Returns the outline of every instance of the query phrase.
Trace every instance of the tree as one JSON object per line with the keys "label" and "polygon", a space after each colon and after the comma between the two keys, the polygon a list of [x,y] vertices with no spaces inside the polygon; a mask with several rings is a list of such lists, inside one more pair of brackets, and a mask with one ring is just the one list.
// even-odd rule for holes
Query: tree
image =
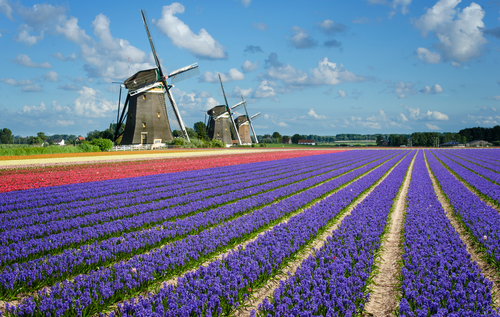
{"label": "tree", "polygon": [[[197,138],[198,135],[197,134],[193,129],[187,127],[186,130],[187,133],[190,139],[193,138]],[[182,137],[182,134],[181,135]]]}
{"label": "tree", "polygon": [[301,135],[297,134],[294,134],[291,139],[292,139],[292,143],[297,144],[299,143],[297,142],[301,139]]}
{"label": "tree", "polygon": [[282,136],[279,134],[281,133],[275,132],[272,134],[272,138],[277,139],[279,144],[280,143],[282,142]]}
{"label": "tree", "polygon": [[203,122],[199,121],[201,122],[196,122],[194,125],[194,130],[197,134],[197,137],[202,140],[208,139],[207,138],[207,127],[204,122]]}
{"label": "tree", "polygon": [[37,134],[37,138],[38,137],[42,140],[41,144],[42,143],[47,139],[47,137],[44,132],[38,132]]}
{"label": "tree", "polygon": [[7,128],[4,128],[0,130],[0,143],[3,144],[13,144],[14,142],[14,137],[11,130]]}
{"label": "tree", "polygon": [[101,151],[106,151],[110,150],[113,146],[113,142],[109,139],[100,138],[98,139],[93,139],[91,142],[92,145],[97,146],[99,147]]}
{"label": "tree", "polygon": [[377,146],[379,146],[383,145],[383,141],[384,141],[381,135],[378,135],[376,141]]}
{"label": "tree", "polygon": [[285,135],[283,136],[282,137],[282,142],[285,143],[289,143],[290,137]]}

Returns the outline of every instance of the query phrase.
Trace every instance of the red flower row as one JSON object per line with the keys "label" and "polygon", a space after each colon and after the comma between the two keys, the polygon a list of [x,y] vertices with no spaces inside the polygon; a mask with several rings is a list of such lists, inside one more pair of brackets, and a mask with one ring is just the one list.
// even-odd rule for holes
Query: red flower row
{"label": "red flower row", "polygon": [[228,155],[193,157],[189,157],[170,159],[157,159],[137,161],[74,165],[17,169],[0,170],[0,193],[18,190],[86,182],[133,177],[194,170],[217,167],[290,158],[336,152],[331,150],[318,150],[312,151],[300,150],[298,151],[276,151]]}

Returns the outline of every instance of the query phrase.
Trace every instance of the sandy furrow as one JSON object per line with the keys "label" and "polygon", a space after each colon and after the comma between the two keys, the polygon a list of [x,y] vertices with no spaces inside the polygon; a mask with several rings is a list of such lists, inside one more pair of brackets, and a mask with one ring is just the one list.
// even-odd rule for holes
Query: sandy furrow
{"label": "sandy furrow", "polygon": [[400,273],[400,266],[398,262],[402,261],[402,256],[403,252],[401,244],[402,233],[404,226],[404,218],[406,207],[406,199],[412,174],[413,166],[416,156],[415,154],[410,165],[402,188],[397,199],[390,217],[389,230],[383,239],[380,249],[381,251],[376,260],[380,260],[380,264],[378,264],[378,269],[372,281],[372,285],[369,300],[365,306],[364,313],[365,316],[393,316],[393,313],[396,309],[399,302],[396,295],[399,293],[398,282],[398,277]]}
{"label": "sandy furrow", "polygon": [[354,200],[351,205],[339,214],[339,217],[335,223],[325,229],[324,233],[314,239],[310,243],[300,254],[296,260],[292,261],[278,274],[273,278],[263,287],[257,290],[253,291],[247,302],[241,305],[239,309],[232,313],[231,316],[249,316],[252,310],[258,311],[258,305],[262,302],[265,297],[271,298],[275,289],[279,287],[279,283],[288,279],[288,274],[293,275],[305,258],[315,254],[323,245],[332,232],[337,229],[345,217],[349,215],[355,207],[359,204],[384,180],[401,161],[400,160],[378,181],[367,191]]}
{"label": "sandy furrow", "polygon": [[449,220],[459,235],[461,240],[466,246],[466,250],[471,256],[471,261],[475,261],[480,269],[482,274],[493,283],[491,291],[494,304],[499,305],[500,303],[500,277],[497,270],[483,259],[484,256],[481,251],[477,248],[476,243],[469,235],[463,226],[459,222],[456,215],[454,214],[452,206],[449,204],[430,169],[429,165],[427,161],[426,152],[424,152],[425,161],[427,169],[433,184],[434,190]]}

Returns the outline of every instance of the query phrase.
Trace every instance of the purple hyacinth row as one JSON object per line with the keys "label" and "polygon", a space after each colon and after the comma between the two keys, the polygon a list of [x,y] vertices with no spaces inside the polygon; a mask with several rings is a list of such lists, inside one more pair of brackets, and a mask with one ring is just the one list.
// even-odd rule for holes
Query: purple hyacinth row
{"label": "purple hyacinth row", "polygon": [[498,203],[500,203],[500,186],[497,185],[491,182],[453,161],[441,154],[441,151],[432,151],[433,154],[455,173],[477,190],[484,195],[494,200]]}
{"label": "purple hyacinth row", "polygon": [[320,249],[303,261],[293,276],[282,282],[274,292],[272,299],[265,298],[259,306],[260,315],[265,316],[353,316],[361,312],[368,297],[366,293],[366,284],[374,263],[374,256],[381,244],[381,236],[386,226],[388,216],[394,201],[399,191],[414,155],[408,155],[351,213],[343,220],[338,229],[333,231],[331,236]]}
{"label": "purple hyacinth row", "polygon": [[[292,164],[298,158],[291,158],[278,161],[271,161],[242,164],[235,166],[229,166],[212,168],[201,170],[151,175],[137,177],[90,182],[40,188],[18,191],[9,192],[0,194],[0,212],[17,209],[39,207],[43,205],[57,204],[68,201],[79,200],[83,200],[101,196],[102,194],[119,193],[126,191],[132,186],[144,186],[144,188],[152,188],[151,185],[166,183],[176,184],[182,182],[186,183],[199,181],[203,177],[208,179],[221,176],[225,174],[229,171],[237,175],[239,171],[249,171],[262,166],[271,166],[278,167],[283,165]],[[308,157],[315,161],[316,155]],[[324,155],[332,155],[330,154],[321,154]]]}
{"label": "purple hyacinth row", "polygon": [[[11,312],[21,315],[39,314],[44,315],[48,312],[64,313],[68,315],[97,312],[100,308],[109,304],[138,289],[142,289],[157,279],[162,279],[175,274],[184,267],[195,264],[209,257],[213,254],[247,239],[254,232],[260,228],[266,227],[311,201],[333,190],[339,186],[371,169],[379,162],[369,164],[350,173],[261,209],[255,210],[250,214],[238,218],[225,224],[202,232],[146,254],[135,256],[123,263],[117,263],[109,268],[98,270],[82,276],[77,276],[73,282],[66,281],[51,288],[49,293],[39,292],[38,298],[29,298]],[[53,303],[61,303],[57,310]],[[383,169],[389,162],[377,170]]]}
{"label": "purple hyacinth row", "polygon": [[489,206],[478,197],[471,192],[430,154],[427,158],[433,173],[436,177],[444,193],[449,200],[457,215],[460,217],[467,229],[484,249],[491,259],[495,261],[500,268],[500,215],[496,210]]}
{"label": "purple hyacinth row", "polygon": [[[170,208],[176,205],[183,205],[215,196],[246,189],[254,190],[251,187],[287,178],[295,175],[302,174],[306,177],[308,172],[313,174],[320,169],[327,170],[341,163],[337,162],[327,162],[311,166],[308,161],[297,162],[294,169],[286,172],[274,173],[270,171],[264,174],[260,171],[241,178],[238,182],[230,181],[224,183],[211,182],[199,187],[195,190],[189,187],[179,190],[169,190],[165,192],[151,194],[133,199],[128,199],[124,193],[124,197],[117,197],[110,203],[95,201],[89,206],[71,210],[67,210],[42,216],[46,220],[51,218],[55,220],[41,225],[31,217],[27,217],[7,222],[13,226],[19,227],[25,224],[30,224],[20,229],[10,230],[8,235],[0,237],[0,244],[6,245],[11,243],[44,236],[57,233],[75,228],[79,228],[137,215],[137,208],[148,211],[158,209],[158,203],[161,199],[161,208]],[[219,186],[206,190],[202,189],[213,187],[214,183]]]}
{"label": "purple hyacinth row", "polygon": [[[468,151],[462,151],[458,152],[453,152],[452,154],[459,157],[469,161],[483,167],[490,169],[499,173],[500,173],[500,162],[491,159],[483,156],[478,153],[475,150],[474,152]],[[497,152],[498,155],[500,155],[500,152]]]}
{"label": "purple hyacinth row", "polygon": [[[172,239],[193,233],[249,211],[253,209],[298,192],[367,163],[363,162],[351,166],[323,174],[294,184],[286,185],[271,192],[253,196],[229,205],[225,205],[206,212],[172,222],[168,222],[148,230],[126,234],[117,238],[111,238],[100,243],[82,246],[80,250],[70,249],[64,250],[61,254],[45,256],[41,258],[24,263],[15,263],[4,268],[0,275],[0,294],[16,295],[20,289],[38,287],[49,284],[53,282],[51,278],[55,277],[59,280],[72,274],[79,273],[80,270],[87,271],[107,262],[127,257],[133,254],[141,253],[146,249],[150,249],[157,245],[172,241]],[[283,180],[282,185],[289,184],[289,180]]]}
{"label": "purple hyacinth row", "polygon": [[[27,240],[0,246],[0,263],[4,264],[23,259],[28,260],[63,249],[69,246],[77,246],[96,239],[100,240],[121,233],[140,230],[144,226],[151,226],[155,224],[159,224],[172,218],[181,217],[189,215],[211,207],[215,207],[224,203],[284,186],[288,184],[303,180],[307,175],[311,177],[322,174],[327,173],[325,177],[330,178],[341,174],[367,163],[361,162],[329,172],[330,168],[321,169],[307,174],[294,176],[284,180],[280,180],[256,186],[250,189],[235,191],[203,200],[193,202],[168,208],[168,202],[162,201],[152,203],[152,208],[150,204],[139,205],[118,209],[121,215],[131,213],[136,215],[131,217],[80,228],[81,227],[36,239]],[[77,218],[71,221],[77,222],[81,220]]]}
{"label": "purple hyacinth row", "polygon": [[476,263],[472,262],[464,244],[448,219],[436,195],[424,161],[423,154],[419,153],[415,162],[413,176],[409,186],[404,238],[404,248],[401,291],[402,297],[399,307],[399,316],[498,316],[492,308],[492,297],[490,293],[492,283],[483,277]]}
{"label": "purple hyacinth row", "polygon": [[[0,194],[0,200],[4,206],[0,206],[0,211],[17,210],[27,208],[32,208],[77,201],[84,202],[87,200],[99,197],[129,192],[131,188],[138,191],[141,190],[155,189],[155,187],[172,186],[176,187],[180,185],[183,187],[191,185],[197,185],[205,183],[207,181],[222,178],[230,178],[239,174],[261,170],[280,168],[284,165],[292,164],[298,160],[306,158],[294,158],[287,159],[282,162],[273,161],[259,162],[227,167],[222,167],[177,173],[170,173],[128,178],[66,185],[17,191]],[[315,161],[320,160],[319,157],[314,156],[309,159]],[[330,157],[331,154],[324,154]],[[231,174],[226,173],[231,170]]]}
{"label": "purple hyacinth row", "polygon": [[500,174],[487,168],[481,166],[470,160],[471,159],[467,160],[458,156],[451,154],[454,152],[446,151],[440,151],[440,155],[441,154],[449,159],[471,171],[491,181],[495,182],[500,183]]}

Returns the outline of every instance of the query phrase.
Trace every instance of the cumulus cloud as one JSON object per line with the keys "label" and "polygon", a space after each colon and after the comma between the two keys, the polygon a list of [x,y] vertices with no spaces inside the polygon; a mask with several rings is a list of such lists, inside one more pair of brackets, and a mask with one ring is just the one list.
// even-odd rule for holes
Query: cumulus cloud
{"label": "cumulus cloud", "polygon": [[59,80],[59,76],[56,72],[52,71],[49,71],[44,75],[44,79],[47,81],[52,82],[57,82]]}
{"label": "cumulus cloud", "polygon": [[207,110],[215,106],[220,104],[213,98],[209,92],[204,91],[198,92],[200,91],[196,91],[189,93],[185,92],[177,88],[172,88],[172,92],[179,107],[180,108],[185,108],[194,110],[195,109],[202,109]]}
{"label": "cumulus cloud", "polygon": [[[239,71],[235,68],[231,68],[228,73],[226,73],[220,74],[222,82],[228,82],[233,81],[244,80],[245,78],[244,74]],[[200,75],[198,81],[201,82],[219,83],[219,79],[218,75],[219,73],[207,71]]]}
{"label": "cumulus cloud", "polygon": [[403,113],[399,113],[396,118],[396,120],[401,122],[405,122],[409,121]]}
{"label": "cumulus cloud", "polygon": [[427,86],[425,86],[420,91],[421,93],[426,94],[438,94],[443,92],[444,91],[440,85],[437,84],[431,87]]}
{"label": "cumulus cloud", "polygon": [[6,14],[4,15],[11,20],[13,20],[12,14],[13,10],[9,0],[0,0],[0,13]]}
{"label": "cumulus cloud", "polygon": [[314,110],[315,109],[311,108],[308,113],[308,116],[313,118],[316,119],[326,119],[326,116],[322,115],[318,115]]}
{"label": "cumulus cloud", "polygon": [[282,121],[277,124],[281,127],[286,127],[290,126],[286,123]]}
{"label": "cumulus cloud", "polygon": [[428,110],[427,112],[421,112],[419,108],[412,108],[406,105],[402,105],[408,113],[410,117],[410,119],[415,121],[417,120],[438,121],[444,121],[449,120],[449,118],[446,114],[436,111],[432,111]]}
{"label": "cumulus cloud", "polygon": [[248,7],[251,3],[252,0],[241,0],[241,2],[244,7]]}
{"label": "cumulus cloud", "polygon": [[396,94],[396,95],[399,99],[403,99],[407,97],[407,95],[414,95],[417,93],[414,89],[412,83],[410,82],[396,81],[391,87],[392,92]]}
{"label": "cumulus cloud", "polygon": [[29,113],[27,114],[35,113],[39,113],[44,112],[47,110],[44,102],[41,102],[39,106],[34,105],[32,106],[25,105],[22,109],[22,113]]}
{"label": "cumulus cloud", "polygon": [[326,33],[326,34],[341,33],[345,32],[347,30],[347,26],[343,24],[339,23],[335,23],[334,21],[327,19],[319,23],[319,25],[322,31]]}
{"label": "cumulus cloud", "polygon": [[0,82],[3,82],[9,85],[15,86],[19,86],[21,87],[21,91],[26,92],[38,92],[42,90],[42,88],[36,83],[31,80],[27,79],[15,80],[11,78],[0,78]]}
{"label": "cumulus cloud", "polygon": [[18,54],[15,59],[14,62],[19,65],[26,67],[35,68],[50,68],[52,67],[49,62],[39,63],[34,63],[28,55],[24,54]]}
{"label": "cumulus cloud", "polygon": [[389,17],[391,17],[395,14],[398,9],[400,9],[402,14],[406,14],[409,12],[408,8],[413,0],[395,0],[391,1],[387,0],[366,0],[371,4],[378,4],[387,5],[393,9],[393,10],[395,10],[390,13],[389,12]]}
{"label": "cumulus cloud", "polygon": [[19,31],[18,33],[14,38],[15,41],[23,43],[27,46],[31,46],[37,43],[42,40],[44,36],[44,32],[42,30],[39,35],[31,35],[30,32],[33,29],[28,26],[29,25],[23,24],[19,27]]}
{"label": "cumulus cloud", "polygon": [[62,53],[59,52],[52,55],[52,56],[60,60],[61,61],[69,61],[76,60],[76,58],[77,58],[75,53],[72,53],[72,54],[65,57]]}
{"label": "cumulus cloud", "polygon": [[261,31],[263,31],[267,29],[268,27],[268,25],[262,22],[258,22],[260,23],[253,23],[252,26],[253,27]]}
{"label": "cumulus cloud", "polygon": [[435,64],[440,63],[442,58],[440,54],[436,52],[432,52],[425,48],[419,47],[415,52],[420,59],[427,64]]}
{"label": "cumulus cloud", "polygon": [[260,46],[251,45],[247,45],[245,49],[244,48],[244,52],[249,53],[263,53],[263,51]]}
{"label": "cumulus cloud", "polygon": [[490,100],[498,100],[496,101],[500,100],[500,96],[494,96],[490,97],[486,97],[485,99]]}
{"label": "cumulus cloud", "polygon": [[58,88],[63,90],[72,91],[77,91],[81,90],[81,87],[70,83],[68,83],[64,85],[59,85]]}
{"label": "cumulus cloud", "polygon": [[443,53],[446,59],[450,59],[459,62],[466,62],[481,55],[483,45],[488,42],[483,36],[484,23],[483,20],[485,13],[481,6],[473,2],[467,7],[462,10],[456,7],[462,0],[439,0],[433,7],[428,9],[419,19],[414,20],[414,25],[420,32],[423,37],[427,37],[429,32],[434,32],[439,41],[435,46],[438,49]]}
{"label": "cumulus cloud", "polygon": [[318,45],[318,42],[308,34],[306,30],[296,26],[294,26],[291,30],[295,33],[289,38],[288,39],[292,47],[299,49],[303,49],[310,48],[314,47]]}
{"label": "cumulus cloud", "polygon": [[182,21],[174,15],[186,11],[183,5],[177,2],[170,5],[164,6],[162,10],[162,16],[158,21],[154,22],[160,31],[168,36],[174,45],[180,48],[184,48],[186,49],[199,58],[212,59],[224,59],[228,57],[223,46],[218,42],[203,28],[196,34]]}
{"label": "cumulus cloud", "polygon": [[264,80],[259,83],[259,85],[254,92],[253,95],[254,98],[261,98],[259,99],[267,98],[271,98],[276,96],[276,93],[273,87],[275,84],[272,82],[267,81],[269,80]]}
{"label": "cumulus cloud", "polygon": [[462,65],[461,64],[454,61],[453,61],[449,64],[452,66],[456,68],[462,68]]}
{"label": "cumulus cloud", "polygon": [[440,130],[440,128],[436,125],[427,123],[426,126],[428,129],[433,130]]}
{"label": "cumulus cloud", "polygon": [[247,88],[242,88],[238,86],[236,86],[231,93],[228,94],[228,97],[237,98],[241,98],[241,96],[245,97],[250,96],[253,90],[251,87]]}
{"label": "cumulus cloud", "polygon": [[290,65],[279,62],[275,53],[271,53],[266,61],[266,65],[268,69],[266,76],[275,80],[280,80],[290,89],[300,89],[309,86],[336,85],[345,82],[357,82],[366,80],[364,77],[356,75],[346,70],[342,64],[332,63],[326,57],[319,61],[316,68],[310,70],[310,74],[307,74],[301,70],[296,69]]}
{"label": "cumulus cloud", "polygon": [[74,111],[76,115],[80,116],[93,118],[106,117],[110,115],[116,108],[115,103],[108,100],[104,98],[103,94],[99,91],[89,87],[83,86],[79,92],[79,97],[75,100],[74,105]]}
{"label": "cumulus cloud", "polygon": [[346,94],[345,90],[338,90],[337,93],[338,93],[338,97],[343,98],[345,98],[347,96],[347,92]]}
{"label": "cumulus cloud", "polygon": [[241,69],[242,69],[244,73],[246,73],[254,71],[258,68],[259,62],[257,61],[253,63],[248,60],[242,64]]}

